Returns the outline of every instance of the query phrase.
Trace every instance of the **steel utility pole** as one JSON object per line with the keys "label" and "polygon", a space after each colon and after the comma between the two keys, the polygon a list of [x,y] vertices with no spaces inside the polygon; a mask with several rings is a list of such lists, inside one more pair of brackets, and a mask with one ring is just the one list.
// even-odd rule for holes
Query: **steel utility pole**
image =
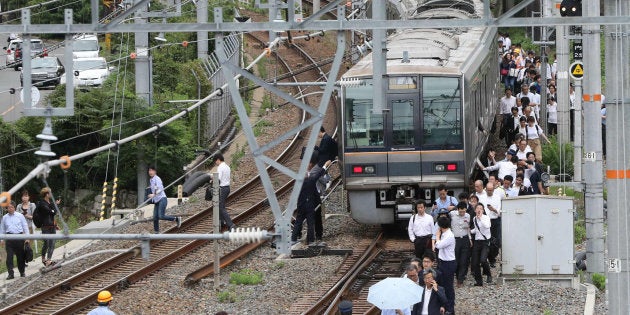
{"label": "steel utility pole", "polygon": [[[603,230],[604,226],[603,209],[603,179],[601,114],[600,110],[601,98],[601,78],[600,25],[584,25],[583,29],[584,55],[584,86],[583,90],[584,110],[584,160],[585,196],[585,215],[587,243],[587,265],[589,274],[597,273],[604,274],[604,247],[605,249]],[[589,17],[598,17],[600,13],[600,1],[596,0],[582,1],[582,12]]]}
{"label": "steel utility pole", "polygon": [[[627,211],[627,206],[630,202],[630,158],[630,149],[625,138],[630,126],[630,100],[627,93],[630,89],[630,66],[627,61],[627,54],[630,50],[630,43],[628,39],[630,28],[626,25],[610,25],[605,28],[606,56],[606,102],[607,114],[606,123],[607,160],[608,218],[608,257],[607,292],[608,310],[610,314],[628,314],[630,310],[630,237],[628,229],[630,225],[630,217]],[[626,0],[605,0],[605,14],[611,16],[630,16],[630,3]]]}

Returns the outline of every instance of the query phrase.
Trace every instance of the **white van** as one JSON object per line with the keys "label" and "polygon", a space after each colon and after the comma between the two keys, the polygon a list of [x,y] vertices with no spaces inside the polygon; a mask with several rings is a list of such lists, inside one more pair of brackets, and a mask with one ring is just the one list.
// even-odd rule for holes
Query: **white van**
{"label": "white van", "polygon": [[74,39],[73,46],[73,59],[84,58],[95,58],[99,57],[99,51],[100,49],[97,36],[95,35],[82,35]]}

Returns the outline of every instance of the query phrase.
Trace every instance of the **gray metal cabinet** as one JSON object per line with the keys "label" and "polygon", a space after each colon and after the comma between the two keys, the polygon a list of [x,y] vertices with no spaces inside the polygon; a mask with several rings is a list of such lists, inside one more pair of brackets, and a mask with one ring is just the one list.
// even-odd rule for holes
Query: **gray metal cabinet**
{"label": "gray metal cabinet", "polygon": [[501,273],[504,278],[516,278],[563,279],[572,278],[574,274],[573,199],[568,197],[535,195],[503,199],[502,204],[502,256]]}

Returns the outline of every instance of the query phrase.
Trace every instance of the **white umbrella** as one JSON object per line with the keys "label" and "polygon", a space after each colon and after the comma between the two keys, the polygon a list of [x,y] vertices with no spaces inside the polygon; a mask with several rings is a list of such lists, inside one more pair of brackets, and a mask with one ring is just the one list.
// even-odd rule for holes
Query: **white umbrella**
{"label": "white umbrella", "polygon": [[366,300],[381,309],[400,309],[409,307],[421,301],[423,292],[423,288],[408,278],[390,277],[380,281],[369,288],[369,292]]}

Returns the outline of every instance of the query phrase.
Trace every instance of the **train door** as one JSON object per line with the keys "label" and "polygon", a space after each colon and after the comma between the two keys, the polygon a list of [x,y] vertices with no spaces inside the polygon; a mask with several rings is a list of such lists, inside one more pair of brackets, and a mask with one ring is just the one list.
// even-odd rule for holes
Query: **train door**
{"label": "train door", "polygon": [[388,113],[386,123],[386,130],[385,134],[390,138],[386,139],[388,150],[388,176],[390,181],[410,182],[411,181],[416,182],[421,180],[421,164],[420,155],[417,149],[420,141],[417,137],[417,131],[419,128],[419,108],[418,110],[419,97],[417,93],[411,94],[389,94],[387,99],[388,105]]}

